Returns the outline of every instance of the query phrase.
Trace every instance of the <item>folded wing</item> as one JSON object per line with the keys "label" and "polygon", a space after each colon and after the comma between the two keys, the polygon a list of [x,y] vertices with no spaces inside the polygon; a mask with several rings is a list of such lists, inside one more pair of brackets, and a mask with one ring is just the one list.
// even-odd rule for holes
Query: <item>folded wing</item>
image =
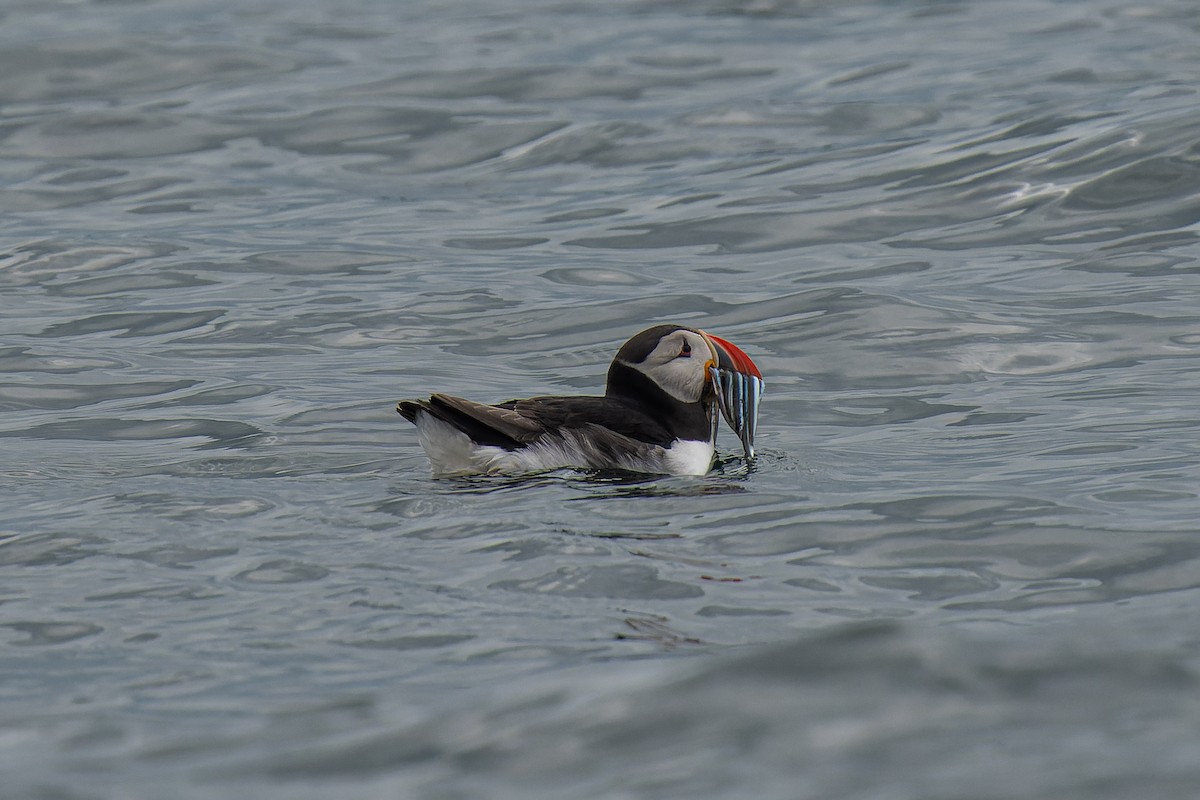
{"label": "folded wing", "polygon": [[544,426],[512,409],[488,405],[445,394],[433,394],[428,400],[400,401],[396,410],[409,421],[415,421],[418,411],[425,411],[462,431],[478,444],[495,446],[510,450],[533,442],[546,432]]}

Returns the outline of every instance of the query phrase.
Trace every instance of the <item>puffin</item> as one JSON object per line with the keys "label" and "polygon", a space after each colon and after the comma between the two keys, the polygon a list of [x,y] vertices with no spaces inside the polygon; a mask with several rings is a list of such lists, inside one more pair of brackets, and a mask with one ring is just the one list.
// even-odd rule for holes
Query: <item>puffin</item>
{"label": "puffin", "polygon": [[396,411],[414,425],[435,477],[487,474],[514,475],[568,468],[625,471],[670,475],[705,475],[713,467],[719,418],[723,417],[740,438],[747,461],[753,459],[758,406],[764,387],[762,373],[747,354],[731,342],[699,329],[668,323],[640,331],[621,346],[609,367],[603,396],[541,396],[489,405],[438,392],[425,399],[399,401]]}

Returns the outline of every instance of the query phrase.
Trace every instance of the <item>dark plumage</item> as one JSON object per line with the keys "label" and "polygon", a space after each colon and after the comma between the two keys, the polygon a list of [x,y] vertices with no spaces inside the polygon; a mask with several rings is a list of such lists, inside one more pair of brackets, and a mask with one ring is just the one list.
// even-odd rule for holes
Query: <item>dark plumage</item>
{"label": "dark plumage", "polygon": [[[609,369],[605,396],[537,397],[489,405],[441,393],[432,394],[428,400],[401,400],[396,411],[416,425],[436,473],[515,472],[564,467],[615,468],[652,472],[702,473],[711,465],[718,409],[717,396],[709,371],[729,356],[705,333],[681,326],[660,325],[637,334],[621,347]],[[728,343],[718,339],[722,348],[731,348],[757,373],[748,357]]]}

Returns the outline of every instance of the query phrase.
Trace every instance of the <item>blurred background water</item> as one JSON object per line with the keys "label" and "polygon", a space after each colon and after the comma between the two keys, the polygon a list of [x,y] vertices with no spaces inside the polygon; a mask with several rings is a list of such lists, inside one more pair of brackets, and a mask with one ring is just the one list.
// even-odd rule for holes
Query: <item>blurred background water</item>
{"label": "blurred background water", "polygon": [[[560,0],[10,1],[0,11],[0,765],[4,798],[395,797],[470,798],[1195,798],[1200,792],[1198,361],[1200,339],[1200,10],[1193,1],[919,0]],[[438,389],[490,402],[530,394],[599,392],[610,356],[629,334],[663,320],[702,326],[743,346],[767,375],[757,466],[748,470],[727,430],[719,470],[704,480],[569,474],[436,482],[394,401]]]}

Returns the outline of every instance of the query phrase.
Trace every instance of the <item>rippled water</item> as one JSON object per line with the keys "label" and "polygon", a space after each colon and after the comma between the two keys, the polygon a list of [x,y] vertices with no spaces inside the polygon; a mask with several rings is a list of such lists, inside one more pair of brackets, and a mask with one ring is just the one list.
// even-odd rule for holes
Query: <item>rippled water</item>
{"label": "rippled water", "polygon": [[[68,2],[11,2],[0,14],[0,488],[0,752],[5,798],[368,797],[1188,798],[1200,791],[1197,359],[1200,352],[1200,12],[1192,2],[701,0],[697,2]],[[562,474],[436,482],[394,401],[437,389],[492,402],[532,393],[596,393],[614,349],[634,331],[663,320],[700,325],[743,346],[768,376],[755,466],[725,430],[720,469],[704,480]]]}

